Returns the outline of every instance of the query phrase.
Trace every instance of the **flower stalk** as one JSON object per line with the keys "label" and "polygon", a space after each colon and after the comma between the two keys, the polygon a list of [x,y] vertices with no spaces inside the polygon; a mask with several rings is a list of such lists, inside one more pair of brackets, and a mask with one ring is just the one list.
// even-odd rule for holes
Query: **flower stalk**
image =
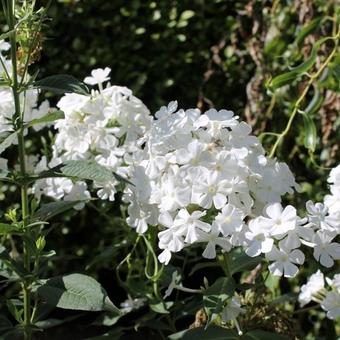
{"label": "flower stalk", "polygon": [[[17,49],[16,32],[15,28],[16,24],[15,13],[15,0],[8,0],[8,22],[9,28],[12,33],[10,36],[12,70],[11,84],[15,108],[15,122],[18,138],[18,146],[19,160],[21,176],[25,178],[26,176],[25,150],[24,129],[24,120],[23,113],[20,106],[20,92],[18,80]],[[31,298],[30,283],[25,280],[22,284],[22,288],[24,304],[24,318],[23,323],[24,335],[24,339],[31,340]],[[28,195],[28,187],[24,180],[21,186],[21,197],[22,217],[23,227],[26,234],[30,232],[27,229],[29,216]],[[31,257],[29,247],[25,238],[23,238],[23,245],[24,267],[28,273],[30,271],[30,259]]]}

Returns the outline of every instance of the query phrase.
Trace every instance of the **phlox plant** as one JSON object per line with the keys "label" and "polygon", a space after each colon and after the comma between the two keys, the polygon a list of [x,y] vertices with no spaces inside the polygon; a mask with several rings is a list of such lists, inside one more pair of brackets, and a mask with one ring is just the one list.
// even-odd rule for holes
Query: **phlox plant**
{"label": "phlox plant", "polygon": [[[229,110],[212,108],[204,112],[197,109],[179,109],[177,101],[172,101],[152,114],[144,103],[125,87],[110,84],[110,67],[95,69],[82,82],[69,75],[58,75],[41,78],[28,72],[42,43],[40,33],[45,23],[46,9],[36,10],[34,1],[2,0],[8,31],[0,37],[0,180],[15,185],[20,192],[21,205],[20,209],[10,209],[1,217],[0,274],[5,285],[11,286],[11,296],[6,296],[6,306],[17,327],[6,317],[1,328],[5,339],[19,338],[32,339],[47,323],[46,319],[54,307],[82,311],[101,312],[97,325],[114,327],[105,334],[119,339],[114,325],[120,320],[146,307],[150,308],[149,319],[158,321],[160,338],[187,339],[197,336],[202,339],[224,338],[261,339],[277,337],[284,339],[295,336],[292,328],[294,313],[302,313],[310,307],[323,309],[326,318],[335,321],[340,318],[340,279],[336,264],[340,257],[340,165],[330,169],[327,180],[329,192],[321,202],[306,201],[303,208],[286,203],[285,196],[299,195],[299,184],[289,166],[275,157],[276,151],[283,141],[298,114],[304,117],[306,132],[305,145],[313,159],[316,141],[314,124],[304,103],[307,93],[336,54],[339,35],[338,18],[334,19],[335,35],[317,41],[309,60],[297,67],[268,81],[268,91],[274,93],[278,89],[307,74],[308,79],[300,96],[294,104],[286,127],[281,133],[267,132],[258,138],[252,134],[251,126]],[[45,250],[51,229],[50,220],[72,210],[79,212],[94,201],[105,201],[109,204],[119,200],[129,234],[134,234],[135,242],[115,270],[119,284],[125,289],[127,298],[117,308],[100,283],[88,275],[77,273],[47,277],[44,270],[58,252]],[[285,311],[274,306],[267,299],[270,282],[287,278],[295,285],[289,297],[290,307]],[[27,155],[25,140],[30,134],[47,128],[55,134],[48,155]],[[206,276],[193,288],[186,286],[185,267],[189,261],[193,266],[192,273],[205,268],[214,268],[219,276],[211,283]],[[179,328],[171,312],[185,315],[187,307],[196,313],[196,323]],[[317,48],[329,40],[333,42],[333,49],[321,64],[316,65]],[[316,270],[300,288],[297,280],[306,263],[312,263]],[[59,95],[55,108],[41,97],[46,91]],[[265,150],[260,141],[266,136],[275,137],[271,150]],[[8,156],[9,150],[18,154],[18,165]]]}

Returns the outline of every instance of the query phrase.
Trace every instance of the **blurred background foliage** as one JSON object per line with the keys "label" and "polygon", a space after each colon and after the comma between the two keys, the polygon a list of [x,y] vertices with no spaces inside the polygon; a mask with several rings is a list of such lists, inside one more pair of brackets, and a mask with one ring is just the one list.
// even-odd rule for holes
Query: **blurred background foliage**
{"label": "blurred background foliage", "polygon": [[[285,127],[296,101],[307,82],[307,78],[300,78],[276,91],[274,95],[265,87],[270,78],[285,72],[307,59],[315,42],[322,37],[334,35],[333,19],[337,8],[336,0],[234,0],[164,0],[160,1],[140,0],[53,0],[48,12],[50,19],[46,24],[40,61],[33,67],[39,67],[39,77],[62,73],[71,74],[80,79],[88,75],[93,68],[111,66],[112,84],[128,86],[153,112],[175,98],[183,108],[197,107],[203,110],[211,107],[230,109],[251,125],[258,136],[265,131],[280,133]],[[57,221],[47,246],[57,250],[57,259],[49,265],[50,274],[86,271],[99,279],[118,304],[126,298],[122,285],[116,280],[115,269],[132,248],[137,236],[124,223],[124,208],[120,208],[119,199],[114,204],[103,202],[93,202],[79,213],[70,213]],[[275,154],[281,160],[287,162],[301,186],[301,194],[286,199],[302,207],[307,199],[320,200],[327,191],[326,179],[328,171],[321,167],[333,167],[340,162],[340,101],[339,97],[340,57],[338,53],[314,87],[319,92],[318,107],[312,118],[318,131],[314,162],[304,144],[305,131],[301,115],[297,116],[291,129]],[[131,274],[132,282],[127,289],[133,296],[141,296],[151,290],[144,275],[145,245],[139,244],[128,267],[122,269],[124,275]],[[313,312],[313,314],[301,314],[296,317],[299,322],[299,335],[313,340],[313,334],[334,336],[334,326],[324,319],[323,313]],[[2,212],[14,199],[13,189],[3,185],[0,194]],[[333,49],[333,42],[322,44],[318,52],[315,70]],[[152,329],[153,314],[139,313],[133,323]],[[39,137],[27,143],[33,154],[44,148]],[[192,310],[179,325],[185,329],[194,319],[196,305],[190,306]],[[283,293],[290,290],[288,281],[283,280],[280,286],[274,280],[272,284]],[[269,135],[262,139],[268,152],[275,140]],[[215,278],[219,273],[205,269],[200,275]],[[308,106],[316,90],[308,92],[303,105]],[[186,270],[190,271],[195,255],[195,250],[189,257]],[[315,268],[307,263],[305,271],[307,277]],[[192,275],[189,287],[201,281]],[[52,137],[46,131],[45,137],[47,148]],[[300,284],[306,280],[302,274],[298,280]],[[155,330],[145,334],[154,336],[159,330]],[[56,103],[57,98],[51,97],[51,102]],[[47,1],[36,1],[44,6]],[[59,333],[55,331],[53,336],[57,338]],[[162,319],[164,315],[155,313]]]}

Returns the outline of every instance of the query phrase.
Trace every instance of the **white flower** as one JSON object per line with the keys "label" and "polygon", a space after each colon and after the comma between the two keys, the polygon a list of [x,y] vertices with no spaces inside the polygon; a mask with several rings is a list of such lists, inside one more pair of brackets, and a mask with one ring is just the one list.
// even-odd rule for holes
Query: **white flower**
{"label": "white flower", "polygon": [[231,243],[229,242],[228,238],[220,236],[220,231],[215,223],[214,225],[213,223],[210,233],[200,232],[198,233],[200,234],[199,239],[202,242],[207,242],[207,244],[202,255],[205,258],[211,259],[216,258],[216,247],[217,245],[221,247],[224,251],[229,251],[232,247]]}
{"label": "white flower", "polygon": [[236,208],[236,207],[231,204],[227,204],[227,205],[223,207],[221,211],[216,217],[213,223],[217,225],[218,229],[221,231],[224,236],[232,235],[232,234],[241,230],[243,225],[244,214],[241,209]]}
{"label": "white flower", "polygon": [[295,229],[297,220],[296,209],[292,206],[289,205],[283,209],[280,203],[269,204],[265,209],[265,212],[268,217],[264,217],[262,220],[263,225],[270,230],[270,234],[275,237],[280,238],[284,237],[288,232]]}
{"label": "white flower", "polygon": [[328,178],[328,183],[331,183],[337,186],[340,186],[340,163],[339,165],[332,169]]}
{"label": "white flower", "polygon": [[158,259],[160,262],[161,263],[165,264],[166,265],[168,264],[171,258],[171,251],[167,248],[166,248],[159,254]]}
{"label": "white flower", "polygon": [[115,181],[111,182],[103,183],[95,183],[95,187],[97,188],[101,188],[102,189],[98,190],[97,195],[100,199],[105,200],[114,201],[115,197],[116,189],[117,182]]}
{"label": "white flower", "polygon": [[0,40],[0,52],[9,50],[11,46],[9,43],[3,40]]}
{"label": "white flower", "polygon": [[211,225],[199,219],[206,215],[207,212],[195,211],[190,214],[186,209],[181,209],[178,213],[174,222],[174,226],[179,229],[179,232],[183,235],[185,235],[185,242],[191,244],[199,240],[199,235],[198,230],[202,230],[206,232],[209,232],[211,228]]}
{"label": "white flower", "polygon": [[270,261],[275,261],[274,263],[270,264],[268,268],[271,273],[276,276],[293,277],[298,273],[298,267],[294,264],[303,264],[305,259],[304,254],[300,250],[296,249],[293,250],[289,249],[285,249],[280,242],[279,250],[275,245],[270,252],[266,254],[266,258]]}
{"label": "white flower", "polygon": [[221,315],[223,323],[227,323],[228,321],[235,320],[241,314],[245,313],[245,311],[242,307],[241,309],[241,302],[239,298],[237,297],[233,297],[230,301],[223,309]]}
{"label": "white flower", "polygon": [[335,235],[322,231],[318,231],[315,235],[313,241],[314,250],[313,254],[316,260],[320,262],[324,266],[328,268],[333,266],[335,260],[340,259],[340,244],[335,242],[331,242]]}
{"label": "white flower", "polygon": [[327,317],[330,319],[334,320],[340,317],[340,292],[330,291],[323,300],[320,305],[326,312],[327,310]]}
{"label": "white flower", "polygon": [[324,203],[328,208],[330,214],[336,214],[340,212],[340,186],[336,186],[334,185],[330,187],[331,195],[326,195],[324,199]]}
{"label": "white flower", "polygon": [[167,211],[159,216],[159,223],[167,228],[158,234],[159,242],[159,249],[167,249],[172,252],[178,252],[184,248],[184,242],[182,234],[182,226],[183,227],[180,223],[176,225],[171,215]]}
{"label": "white flower", "polygon": [[328,278],[326,278],[327,283],[333,288],[334,288],[340,291],[340,274],[335,274],[332,280]]}
{"label": "white flower", "polygon": [[84,80],[85,83],[90,85],[94,85],[101,84],[109,80],[110,79],[109,74],[111,73],[111,69],[108,67],[104,68],[106,69],[97,68],[99,69],[92,70],[91,75],[90,77],[86,77]]}
{"label": "white flower", "polygon": [[193,202],[201,206],[201,207],[209,209],[213,203],[216,209],[220,209],[226,204],[227,200],[227,194],[230,194],[229,184],[227,180],[222,179],[218,177],[218,173],[214,172],[209,174],[200,182],[195,185],[193,189],[193,194],[192,198]]}
{"label": "white flower", "polygon": [[171,295],[173,290],[174,290],[176,286],[180,283],[181,278],[176,269],[172,274],[171,282],[170,283],[164,294],[163,299],[165,299]]}
{"label": "white flower", "polygon": [[321,203],[316,203],[315,205],[312,201],[308,201],[306,204],[306,208],[308,213],[308,220],[315,226],[324,230],[326,230],[331,231],[331,232],[340,227],[340,219],[336,218],[336,216],[328,215],[328,209],[325,205]]}
{"label": "white flower", "polygon": [[130,313],[131,311],[136,310],[140,308],[145,304],[146,300],[145,298],[135,298],[133,299],[129,294],[127,299],[120,304],[121,308],[120,311],[124,314]]}
{"label": "white flower", "polygon": [[[82,201],[90,199],[90,194],[87,190],[87,186],[86,183],[82,182],[76,182],[73,186],[70,192],[65,195],[64,200],[67,201]],[[73,207],[77,210],[81,210],[85,205],[85,203],[81,202],[77,204]]]}
{"label": "white flower", "polygon": [[195,127],[199,128],[203,127],[206,128],[208,133],[218,138],[221,136],[221,131],[223,128],[236,126],[239,123],[237,122],[238,116],[234,117],[234,113],[232,111],[222,110],[218,111],[214,109],[210,109],[203,114],[199,118],[195,123]]}
{"label": "white flower", "polygon": [[302,307],[309,303],[313,299],[313,295],[320,291],[324,286],[324,277],[323,273],[319,270],[317,272],[310,276],[306,284],[302,285],[300,291],[300,293],[298,297],[301,307]]}
{"label": "white flower", "polygon": [[271,251],[274,244],[274,240],[270,236],[270,229],[266,228],[266,226],[261,223],[263,217],[258,217],[258,218],[251,220],[248,225],[249,231],[245,232],[245,236],[248,244],[245,251],[248,256],[253,257],[260,255],[262,253],[267,253]]}

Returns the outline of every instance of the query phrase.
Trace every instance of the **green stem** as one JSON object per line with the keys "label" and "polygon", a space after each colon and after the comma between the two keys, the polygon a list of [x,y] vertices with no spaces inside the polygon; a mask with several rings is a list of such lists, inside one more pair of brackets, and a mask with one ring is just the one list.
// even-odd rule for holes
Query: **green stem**
{"label": "green stem", "polygon": [[[24,177],[26,176],[25,149],[23,116],[21,112],[18,82],[17,57],[16,55],[17,49],[15,26],[15,0],[12,0],[8,2],[10,5],[8,10],[9,14],[9,29],[14,31],[13,32],[10,37],[12,70],[12,89],[15,107],[15,122],[18,122],[18,143],[19,159],[21,175]],[[29,285],[29,282],[25,281],[22,285],[24,304],[24,319],[23,323],[24,333],[24,338],[27,340],[31,340],[31,293]],[[27,184],[22,184],[21,189],[22,221],[25,230],[28,222],[29,213],[28,198],[28,189]],[[28,273],[30,271],[30,251],[24,237],[23,245],[24,259],[24,266]]]}

